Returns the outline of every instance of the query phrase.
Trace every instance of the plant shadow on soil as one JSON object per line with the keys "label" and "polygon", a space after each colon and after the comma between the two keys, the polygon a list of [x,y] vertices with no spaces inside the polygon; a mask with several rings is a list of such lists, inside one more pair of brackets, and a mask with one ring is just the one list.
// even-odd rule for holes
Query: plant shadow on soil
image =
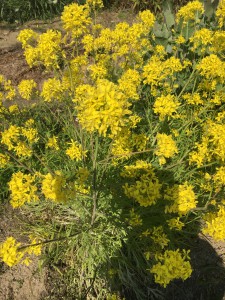
{"label": "plant shadow on soil", "polygon": [[[225,272],[224,259],[223,255],[225,251],[225,242],[215,242],[211,240],[206,240],[209,238],[202,236],[193,236],[191,243],[188,248],[191,250],[191,263],[193,270],[191,277],[184,281],[180,280],[173,280],[165,289],[157,285],[148,284],[144,279],[137,275],[135,280],[133,281],[137,283],[138,288],[143,291],[143,296],[139,297],[136,296],[133,287],[131,288],[124,286],[122,288],[122,296],[127,300],[181,300],[225,300]],[[126,277],[126,269],[124,273]]]}
{"label": "plant shadow on soil", "polygon": [[[190,226],[189,229],[188,237],[177,235],[177,241],[174,240],[175,248],[186,249],[190,249],[190,260],[193,271],[191,277],[184,281],[180,280],[173,280],[165,289],[157,284],[152,284],[153,278],[151,275],[138,270],[139,262],[143,267],[141,255],[140,255],[138,260],[132,252],[132,248],[139,247],[138,243],[133,245],[133,239],[132,232],[128,237],[128,239],[124,243],[122,251],[124,259],[128,261],[120,271],[122,273],[119,278],[123,277],[124,281],[130,283],[132,282],[128,277],[131,276],[133,280],[133,285],[127,286],[125,285],[119,288],[121,292],[121,296],[128,300],[155,300],[159,299],[164,300],[225,300],[225,241],[217,242],[201,233],[201,225],[194,224],[193,232]],[[168,183],[172,184],[176,183],[171,172],[165,171],[159,171],[157,177]],[[154,211],[153,214],[147,212],[145,217],[154,223]],[[141,292],[138,297],[136,293],[137,289]],[[127,271],[127,266],[128,264],[131,270]],[[157,225],[162,225],[163,221]],[[121,193],[118,189],[117,193]]]}

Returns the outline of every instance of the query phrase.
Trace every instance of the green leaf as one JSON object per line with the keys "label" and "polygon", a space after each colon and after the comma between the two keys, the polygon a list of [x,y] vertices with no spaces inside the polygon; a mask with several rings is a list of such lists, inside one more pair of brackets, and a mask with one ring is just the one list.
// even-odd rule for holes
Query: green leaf
{"label": "green leaf", "polygon": [[173,4],[172,6],[173,1],[164,1],[162,5],[162,8],[165,21],[167,28],[169,29],[175,24],[175,20],[173,10]]}

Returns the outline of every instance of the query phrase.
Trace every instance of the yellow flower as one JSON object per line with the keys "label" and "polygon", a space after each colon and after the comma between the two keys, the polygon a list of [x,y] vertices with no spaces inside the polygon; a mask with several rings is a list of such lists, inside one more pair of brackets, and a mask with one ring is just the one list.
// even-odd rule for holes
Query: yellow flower
{"label": "yellow flower", "polygon": [[157,98],[156,99],[153,108],[154,113],[159,114],[159,118],[162,122],[165,118],[166,117],[172,117],[172,118],[176,117],[176,113],[178,108],[179,108],[180,104],[174,95],[168,95],[166,96],[161,96]]}
{"label": "yellow flower", "polygon": [[225,168],[224,166],[220,166],[222,167],[216,168],[216,172],[213,177],[213,179],[217,186],[218,185],[225,185]]}
{"label": "yellow flower", "polygon": [[208,29],[207,28],[203,28],[195,32],[194,35],[190,38],[190,42],[193,43],[192,50],[193,51],[194,51],[200,48],[201,53],[205,53],[205,52],[210,45],[212,44],[214,33]]}
{"label": "yellow flower", "polygon": [[12,100],[16,95],[16,91],[14,87],[12,86],[11,81],[12,80],[6,80],[4,83],[4,89],[6,93],[6,94],[5,98],[9,100]]}
{"label": "yellow flower", "polygon": [[124,72],[118,81],[119,85],[119,89],[127,96],[125,97],[136,100],[139,100],[138,89],[139,85],[141,81],[141,78],[138,72],[138,71],[130,69],[128,69],[128,70]]}
{"label": "yellow flower", "polygon": [[135,213],[135,212],[133,208],[130,211],[129,215],[130,215],[128,219],[127,219],[129,223],[129,225],[134,227],[137,226],[141,226],[142,224],[142,220],[139,214]]}
{"label": "yellow flower", "polygon": [[144,164],[143,165],[141,161],[136,163],[136,165],[125,166],[125,170],[121,175],[125,177],[133,176],[139,178],[134,181],[134,184],[129,184],[127,183],[123,186],[124,192],[127,196],[127,197],[135,199],[140,205],[146,207],[155,204],[160,197],[161,196],[160,191],[162,185],[159,182],[158,178],[157,178],[153,169],[148,163]]}
{"label": "yellow flower", "polygon": [[58,137],[57,137],[53,135],[53,136],[49,138],[47,144],[46,142],[46,147],[49,148],[56,149],[54,150],[59,150],[58,141]]}
{"label": "yellow flower", "polygon": [[138,17],[143,23],[146,27],[147,25],[149,32],[150,30],[154,25],[155,21],[155,17],[149,10],[145,10],[141,12],[139,12]]}
{"label": "yellow flower", "polygon": [[148,84],[152,86],[157,86],[161,84],[164,80],[169,80],[167,79],[171,77],[173,78],[175,73],[182,71],[185,67],[185,63],[183,66],[178,58],[172,57],[166,60],[162,60],[161,58],[156,55],[153,55],[149,60],[145,66],[143,67],[143,71],[144,83]]}
{"label": "yellow flower", "polygon": [[186,5],[180,8],[176,15],[176,19],[178,23],[181,19],[186,23],[190,20],[194,21],[199,19],[199,18],[204,12],[204,7],[202,3],[198,1],[191,1]]}
{"label": "yellow flower", "polygon": [[178,151],[175,141],[172,139],[172,135],[167,135],[163,133],[163,134],[158,133],[156,137],[157,139],[157,148],[155,152],[155,153],[159,158],[170,158],[174,156]]}
{"label": "yellow flower", "polygon": [[183,99],[189,104],[195,105],[199,105],[204,104],[204,102],[201,97],[199,93],[197,92],[192,93],[194,94],[188,93],[187,93],[183,95]]}
{"label": "yellow flower", "polygon": [[35,42],[36,38],[37,40],[38,34],[31,29],[23,29],[25,30],[21,30],[17,38],[18,41],[22,43],[22,48],[24,48],[30,43],[34,40]]}
{"label": "yellow flower", "polygon": [[13,114],[14,113],[19,113],[20,112],[19,109],[18,105],[16,104],[12,105],[11,104],[8,108],[9,112]]}
{"label": "yellow flower", "polygon": [[18,140],[20,133],[20,128],[14,125],[10,125],[10,127],[6,130],[2,132],[1,143],[5,144],[8,148],[10,150],[12,150],[14,147],[14,145]]}
{"label": "yellow flower", "polygon": [[128,121],[127,116],[131,114],[129,108],[131,105],[128,101],[126,96],[119,90],[118,86],[111,82],[104,79],[100,79],[97,83],[96,87],[88,85],[80,85],[76,90],[76,97],[73,101],[76,103],[76,108],[78,111],[78,116],[79,122],[83,128],[85,128],[88,132],[92,132],[96,130],[102,135],[104,136],[108,133],[108,129],[110,129],[112,135],[116,135],[120,131],[123,126],[127,125]]}
{"label": "yellow flower", "polygon": [[169,240],[166,234],[164,233],[163,228],[162,226],[157,226],[159,227],[153,227],[153,232],[152,230],[151,238],[155,244],[159,245],[161,249],[163,249],[168,245],[169,241]]}
{"label": "yellow flower", "polygon": [[40,255],[41,251],[41,245],[34,245],[38,241],[34,238],[30,237],[31,241],[31,244],[29,245],[22,246],[21,243],[17,243],[15,239],[12,237],[8,237],[5,242],[0,244],[0,257],[4,263],[11,267],[20,263],[28,266],[29,265],[31,261],[29,256],[32,255],[36,255],[36,256]]}
{"label": "yellow flower", "polygon": [[78,5],[77,3],[73,3],[69,5],[64,7],[64,10],[61,16],[61,19],[63,23],[63,27],[66,31],[71,32],[73,37],[76,38],[80,37],[83,34],[87,31],[87,27],[91,22],[91,20],[89,16],[90,13],[88,5]]}
{"label": "yellow flower", "polygon": [[186,181],[184,184],[180,185],[175,185],[171,188],[168,188],[165,190],[164,199],[172,202],[172,204],[166,206],[165,211],[167,213],[178,213],[179,215],[183,215],[187,214],[190,210],[196,208],[197,202],[195,193],[194,193],[192,185],[189,185]]}
{"label": "yellow flower", "polygon": [[224,0],[220,0],[215,14],[217,18],[218,23],[220,28],[223,27],[225,18],[225,2]]}
{"label": "yellow flower", "polygon": [[46,68],[52,67],[57,68],[59,68],[58,61],[60,56],[63,56],[63,51],[62,53],[60,45],[61,41],[61,34],[59,31],[55,31],[51,29],[44,33],[40,35],[36,38],[37,40],[36,46],[28,45],[25,47],[24,54],[27,62],[30,67],[43,63]]}
{"label": "yellow flower", "polygon": [[170,229],[175,229],[180,231],[180,229],[181,231],[184,225],[184,223],[180,221],[180,217],[176,217],[178,218],[173,218],[167,221],[168,225]]}
{"label": "yellow flower", "polygon": [[199,70],[200,74],[203,76],[207,79],[218,79],[219,82],[223,82],[224,81],[225,73],[225,65],[223,61],[216,55],[214,54],[210,54],[210,55],[205,57],[197,64],[196,69]]}
{"label": "yellow flower", "polygon": [[103,0],[87,0],[86,2],[90,8],[93,8],[95,10],[101,8],[105,7],[104,6]]}
{"label": "yellow flower", "polygon": [[13,173],[13,174],[9,183],[9,189],[11,193],[11,198],[10,202],[14,209],[15,208],[22,206],[26,202],[36,201],[38,200],[38,196],[36,195],[37,189],[37,188],[34,183],[35,177],[29,174],[24,174],[21,172],[16,172],[18,173]]}
{"label": "yellow flower", "polygon": [[33,89],[37,87],[36,81],[35,83],[34,80],[23,80],[19,83],[18,88],[20,94],[23,99],[30,100],[33,92]]}
{"label": "yellow flower", "polygon": [[64,190],[64,187],[66,183],[65,179],[60,172],[56,172],[56,173],[53,177],[53,175],[49,173],[45,175],[44,174],[44,179],[42,181],[42,193],[44,194],[45,198],[51,200],[55,202],[65,202],[67,197],[67,196]]}
{"label": "yellow flower", "polygon": [[183,250],[181,253],[179,249],[175,250],[177,251],[167,250],[163,253],[165,254],[158,255],[156,258],[159,262],[153,266],[150,270],[150,272],[154,274],[155,282],[158,283],[164,287],[166,287],[172,280],[176,279],[180,279],[185,280],[189,277],[191,276],[192,270],[190,263],[187,259],[190,259],[188,255],[189,251]]}
{"label": "yellow flower", "polygon": [[66,154],[73,160],[79,161],[83,159],[82,158],[86,156],[86,151],[83,150],[81,145],[76,141],[71,140],[71,143],[67,143],[71,146],[66,150]]}
{"label": "yellow flower", "polygon": [[50,78],[45,81],[44,81],[41,94],[41,97],[43,97],[44,101],[49,102],[53,101],[54,100],[60,100],[62,99],[63,91],[63,87],[60,80],[55,78]]}
{"label": "yellow flower", "polygon": [[32,254],[36,256],[39,256],[41,253],[42,247],[41,243],[40,245],[34,245],[39,243],[36,237],[35,239],[32,235],[30,236],[29,237],[31,241],[30,244],[26,249],[26,253],[30,255],[32,255]]}
{"label": "yellow flower", "polygon": [[219,211],[213,215],[210,213],[206,215],[206,223],[202,231],[204,234],[208,234],[213,237],[216,241],[221,241],[225,239],[225,210],[224,206],[219,206]]}
{"label": "yellow flower", "polygon": [[38,141],[38,139],[39,139],[37,135],[38,135],[37,129],[33,128],[21,128],[21,133],[24,137],[25,136],[29,143],[34,143]]}
{"label": "yellow flower", "polygon": [[25,47],[24,54],[26,61],[30,68],[31,67],[37,65],[38,65],[39,57],[38,49],[29,45]]}
{"label": "yellow flower", "polygon": [[24,253],[18,250],[21,244],[22,243],[16,243],[16,240],[12,237],[8,237],[4,243],[0,244],[0,257],[4,263],[11,267],[14,265],[18,264],[22,259],[24,255]]}
{"label": "yellow flower", "polygon": [[179,45],[180,44],[184,44],[186,42],[185,38],[181,35],[180,35],[176,38],[175,42],[177,42],[175,43]]}
{"label": "yellow flower", "polygon": [[3,168],[5,168],[10,161],[10,157],[7,155],[0,153],[0,169]]}
{"label": "yellow flower", "polygon": [[22,157],[30,157],[32,154],[32,150],[25,142],[21,141],[20,141],[15,145],[13,150],[16,152],[17,156]]}
{"label": "yellow flower", "polygon": [[196,163],[198,167],[202,166],[204,162],[208,160],[209,158],[209,151],[208,147],[209,143],[209,138],[204,136],[203,135],[202,141],[201,143],[197,143],[196,142],[195,147],[197,147],[197,151],[193,151],[189,153],[189,163]]}

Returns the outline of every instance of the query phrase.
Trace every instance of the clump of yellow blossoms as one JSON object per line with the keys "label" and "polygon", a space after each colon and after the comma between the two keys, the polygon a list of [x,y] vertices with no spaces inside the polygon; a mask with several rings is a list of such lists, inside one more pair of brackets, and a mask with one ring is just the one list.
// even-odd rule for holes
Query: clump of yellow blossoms
{"label": "clump of yellow blossoms", "polygon": [[207,161],[209,158],[209,151],[208,147],[209,141],[208,137],[203,137],[201,143],[196,143],[195,146],[197,147],[197,151],[193,151],[189,153],[189,163],[196,163],[198,167],[202,166],[206,160]]}
{"label": "clump of yellow blossoms", "polygon": [[129,213],[129,218],[127,219],[129,223],[130,226],[134,226],[133,227],[142,225],[142,223],[143,223],[141,218],[139,214],[135,212],[136,211],[132,208]]}
{"label": "clump of yellow blossoms", "polygon": [[109,129],[110,129],[112,135],[116,135],[121,129],[121,128],[127,124],[127,118],[132,112],[128,109],[131,105],[128,101],[127,97],[120,91],[118,86],[111,82],[107,80],[99,80],[96,87],[89,85],[80,85],[76,90],[76,96],[74,100],[73,100],[76,104],[76,108],[78,112],[77,116],[82,127],[89,132],[98,131],[100,135],[106,136]]}
{"label": "clump of yellow blossoms", "polygon": [[7,166],[10,160],[10,157],[8,155],[0,153],[0,168],[3,168]]}
{"label": "clump of yellow blossoms", "polygon": [[191,93],[187,93],[183,95],[183,99],[189,104],[194,105],[200,105],[204,104],[204,102],[199,93],[196,92],[192,94]]}
{"label": "clump of yellow blossoms", "polygon": [[3,95],[6,100],[13,100],[15,98],[16,94],[16,90],[13,86],[11,80],[6,80],[4,76],[2,75],[0,75],[0,91],[3,91],[0,94],[0,101],[3,100]]}
{"label": "clump of yellow blossoms", "polygon": [[196,208],[197,203],[196,196],[193,190],[193,187],[186,182],[184,184],[180,185],[176,185],[171,188],[167,188],[165,192],[164,199],[172,202],[172,204],[166,206],[165,211],[167,213],[177,213],[181,215],[187,214],[190,210]]}
{"label": "clump of yellow blossoms", "polygon": [[10,202],[13,208],[21,207],[25,202],[38,201],[39,199],[37,195],[37,187],[35,184],[35,177],[30,174],[23,174],[23,173],[19,171],[19,172],[13,174],[10,181],[9,182],[9,189],[11,194],[10,198],[11,198]]}
{"label": "clump of yellow blossoms", "polygon": [[63,96],[64,86],[59,79],[54,78],[50,78],[45,81],[44,81],[41,94],[40,94],[46,102],[50,102],[54,100],[58,100],[59,101],[61,100]]}
{"label": "clump of yellow blossoms", "polygon": [[184,224],[181,220],[180,222],[180,217],[176,217],[178,218],[173,218],[167,221],[167,223],[170,229],[171,229],[180,230],[178,231],[182,230],[182,229],[184,225]]}
{"label": "clump of yellow blossoms", "polygon": [[173,140],[172,135],[167,135],[163,133],[163,134],[158,133],[156,137],[157,139],[157,148],[155,152],[155,154],[159,157],[159,161],[160,165],[167,163],[165,158],[170,158],[174,156],[178,151],[176,144],[177,143]]}
{"label": "clump of yellow blossoms", "polygon": [[149,139],[145,134],[137,134],[130,132],[132,131],[127,128],[129,127],[126,127],[121,129],[121,130],[117,135],[113,137],[112,148],[112,153],[115,157],[115,160],[125,159],[131,156],[133,151],[144,151],[146,148],[147,143]]}
{"label": "clump of yellow blossoms", "polygon": [[17,126],[11,125],[8,129],[3,132],[2,133],[1,139],[1,143],[5,144],[8,148],[10,150],[14,148],[14,146],[13,144],[17,142],[20,133],[19,132],[19,128]]}
{"label": "clump of yellow blossoms", "polygon": [[87,3],[89,7],[93,8],[95,10],[101,8],[105,7],[104,6],[103,0],[87,0],[86,3]]}
{"label": "clump of yellow blossoms", "polygon": [[21,42],[22,46],[22,48],[26,48],[26,46],[33,42],[38,38],[38,34],[31,29],[23,29],[25,30],[21,30],[17,38],[18,41]]}
{"label": "clump of yellow blossoms", "polygon": [[191,1],[186,5],[179,9],[179,10],[176,15],[177,21],[178,23],[181,19],[185,23],[186,23],[190,20],[194,21],[198,19],[204,12],[204,8],[203,4],[199,1]]}
{"label": "clump of yellow blossoms", "polygon": [[220,0],[215,14],[218,20],[219,26],[221,29],[224,25],[225,17],[225,2],[224,0]]}
{"label": "clump of yellow blossoms", "polygon": [[164,254],[157,255],[156,260],[159,262],[151,268],[150,272],[154,274],[155,282],[166,287],[172,280],[176,279],[180,279],[185,280],[191,276],[192,272],[191,264],[188,260],[190,259],[188,253],[189,255],[189,251],[184,250],[181,252],[178,248],[176,251],[168,250],[165,251]]}
{"label": "clump of yellow blossoms", "polygon": [[18,88],[18,90],[20,94],[23,99],[30,100],[33,93],[33,91],[37,86],[36,82],[33,81],[35,80],[23,80],[19,83]]}
{"label": "clump of yellow blossoms", "polygon": [[225,185],[225,168],[224,166],[220,166],[222,167],[216,168],[216,172],[213,177],[213,179],[217,186],[218,185]]}
{"label": "clump of yellow blossoms", "polygon": [[88,151],[84,151],[82,148],[82,145],[81,145],[76,141],[71,140],[71,142],[67,144],[70,145],[68,149],[67,147],[66,153],[70,158],[70,159],[78,161],[83,159],[82,158],[86,156],[86,152]]}
{"label": "clump of yellow blossoms", "polygon": [[31,244],[27,246],[23,247],[22,247],[21,243],[17,243],[15,239],[12,237],[8,237],[5,242],[0,244],[0,259],[9,266],[11,267],[20,263],[27,265],[29,265],[30,261],[30,255],[35,255],[37,256],[41,254],[41,245],[34,245],[37,243],[36,239],[31,239]]}
{"label": "clump of yellow blossoms", "polygon": [[162,85],[162,83],[170,78],[172,79],[175,78],[176,73],[180,72],[184,69],[186,65],[182,65],[180,59],[173,57],[171,57],[165,60],[156,55],[153,55],[149,60],[145,66],[143,67],[143,71],[144,83],[146,83],[153,87]]}
{"label": "clump of yellow blossoms", "polygon": [[23,252],[18,251],[19,246],[20,248],[21,243],[16,243],[16,241],[13,237],[9,237],[4,243],[0,245],[0,257],[2,260],[4,262],[11,267],[12,266],[17,264],[20,262],[24,255]]}
{"label": "clump of yellow blossoms", "polygon": [[91,25],[91,20],[89,16],[90,12],[89,7],[88,5],[78,5],[77,3],[73,3],[65,7],[64,10],[62,14],[61,19],[63,23],[63,27],[66,31],[71,32],[71,33],[74,38],[78,38],[79,37],[87,31],[87,27],[90,23]]}
{"label": "clump of yellow blossoms", "polygon": [[47,149],[48,148],[51,148],[55,150],[59,150],[58,139],[58,137],[57,136],[53,136],[49,138],[46,144]]}
{"label": "clump of yellow blossoms", "polygon": [[42,192],[44,195],[46,199],[56,202],[65,202],[67,198],[67,195],[65,191],[65,187],[66,181],[63,175],[58,171],[57,170],[55,175],[53,175],[49,173],[45,175],[42,181]]}
{"label": "clump of yellow blossoms", "polygon": [[193,44],[192,51],[194,51],[200,48],[200,53],[205,53],[205,52],[209,47],[212,44],[213,40],[213,32],[210,30],[206,28],[202,28],[194,33],[194,35],[190,38],[190,42],[194,43]]}
{"label": "clump of yellow blossoms", "polygon": [[177,97],[173,95],[169,95],[163,96],[163,95],[161,96],[156,98],[153,109],[154,111],[154,113],[159,114],[159,118],[162,122],[166,117],[171,118],[177,117],[176,114],[178,109],[180,105],[179,101],[175,98]]}
{"label": "clump of yellow blossoms", "polygon": [[[32,144],[37,142],[39,138],[38,137],[38,133],[36,129],[34,128],[26,128],[13,125],[10,125],[10,127],[2,132],[1,143],[7,146],[8,150],[12,150],[20,157],[30,157],[32,154]],[[25,142],[24,140],[25,137]]]}
{"label": "clump of yellow blossoms", "polygon": [[225,210],[224,206],[219,206],[219,211],[211,216],[210,217],[208,221],[207,218],[207,214],[206,217],[206,223],[202,231],[204,234],[208,234],[213,237],[216,241],[220,241],[225,240]]}
{"label": "clump of yellow blossoms", "polygon": [[163,249],[168,245],[170,240],[168,238],[166,234],[165,234],[162,226],[157,226],[159,227],[154,227],[152,232],[150,236],[154,243],[154,244],[159,245],[161,249]]}
{"label": "clump of yellow blossoms", "polygon": [[46,68],[52,67],[59,68],[58,62],[60,57],[61,57],[65,54],[61,49],[61,32],[50,29],[47,32],[40,35],[33,34],[32,37],[35,41],[33,43],[30,39],[31,32],[29,32],[28,37],[26,36],[27,32],[23,33],[23,30],[18,37],[18,40],[22,42],[24,49],[24,55],[28,64],[30,67],[38,65],[42,62]]}
{"label": "clump of yellow blossoms", "polygon": [[218,56],[214,54],[210,54],[210,55],[205,57],[198,63],[196,67],[199,71],[202,76],[208,79],[216,79],[220,82],[223,82],[225,74],[225,64]]}
{"label": "clump of yellow blossoms", "polygon": [[[121,174],[122,176],[127,177],[131,177],[131,174],[134,177],[140,177],[134,180],[134,184],[130,184],[126,183],[123,187],[125,194],[130,198],[134,199],[142,206],[146,207],[152,205],[156,203],[157,199],[159,199],[161,195],[160,191],[161,185],[151,165],[149,164],[145,165],[145,164],[142,165],[141,161],[134,165],[126,166],[126,168]],[[133,169],[133,173],[134,174],[130,173]]]}

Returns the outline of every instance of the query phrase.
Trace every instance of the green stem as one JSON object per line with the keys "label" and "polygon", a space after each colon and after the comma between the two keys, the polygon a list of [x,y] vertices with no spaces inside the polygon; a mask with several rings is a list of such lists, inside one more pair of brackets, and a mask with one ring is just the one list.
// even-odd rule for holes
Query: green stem
{"label": "green stem", "polygon": [[89,228],[85,231],[82,230],[82,231],[76,233],[69,236],[56,238],[54,239],[48,240],[41,242],[33,244],[29,244],[24,246],[19,247],[18,250],[21,250],[31,247],[43,245],[55,242],[66,240],[72,237],[78,236],[80,234],[84,232],[88,232],[89,230],[93,228],[94,227],[91,227]]}

